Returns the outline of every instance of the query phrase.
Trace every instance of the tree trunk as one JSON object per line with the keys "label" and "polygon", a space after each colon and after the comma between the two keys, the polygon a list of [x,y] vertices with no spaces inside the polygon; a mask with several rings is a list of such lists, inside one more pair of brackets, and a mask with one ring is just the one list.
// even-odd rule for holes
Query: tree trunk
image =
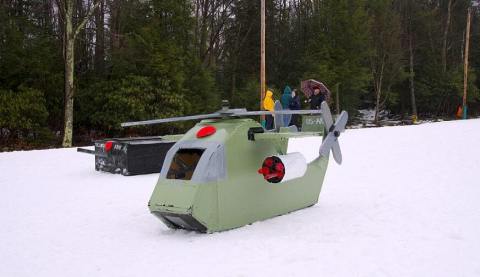
{"label": "tree trunk", "polygon": [[75,92],[74,89],[74,62],[75,40],[78,34],[84,27],[88,19],[96,9],[100,3],[95,4],[80,22],[74,27],[74,0],[62,0],[57,2],[59,7],[60,12],[64,21],[64,41],[63,45],[64,55],[65,92],[64,99],[64,131],[62,145],[64,147],[72,147],[73,127],[74,99]]}
{"label": "tree trunk", "polygon": [[374,122],[377,126],[378,124],[378,117],[380,106],[380,100],[382,89],[384,72],[386,55],[384,54],[381,60],[380,68],[378,74],[374,74],[375,84],[376,101],[375,110]]}
{"label": "tree trunk", "polygon": [[198,0],[196,0],[195,3],[194,7],[195,11],[195,21],[194,36],[194,40],[196,48],[195,50],[199,52],[197,53],[196,53],[199,58],[201,58],[200,47],[199,37],[200,29],[200,1]]}
{"label": "tree trunk", "polygon": [[65,18],[65,30],[64,34],[65,38],[64,45],[65,61],[64,65],[65,75],[65,87],[64,110],[64,135],[62,145],[64,147],[72,147],[73,125],[73,117],[74,95],[74,32],[73,28],[72,17],[67,15]]}
{"label": "tree trunk", "polygon": [[415,123],[417,119],[417,111],[415,95],[414,84],[414,55],[412,39],[412,34],[409,34],[409,52],[410,60],[409,58],[410,64],[410,77],[409,75],[410,81],[410,93],[411,99],[412,115],[412,119]]}
{"label": "tree trunk", "polygon": [[119,24],[120,16],[120,4],[118,0],[114,0],[110,1],[110,15],[109,19],[110,31],[110,51],[113,53],[119,48],[120,44],[120,22]]}
{"label": "tree trunk", "polygon": [[100,0],[101,3],[95,17],[96,30],[95,57],[95,70],[99,75],[103,74],[104,70],[104,63],[105,47],[104,43],[105,39],[104,30],[104,0]]}
{"label": "tree trunk", "polygon": [[209,0],[205,0],[202,7],[202,17],[200,29],[200,41],[199,50],[201,57],[202,63],[205,59],[205,53],[207,46],[208,26],[208,22],[207,22],[209,14],[210,1]]}
{"label": "tree trunk", "polygon": [[335,100],[336,108],[336,112],[338,116],[340,113],[340,101],[339,97],[340,87],[340,83],[337,83],[336,86],[336,102]]}
{"label": "tree trunk", "polygon": [[443,36],[442,56],[442,69],[444,73],[446,72],[447,68],[447,46],[448,36],[451,19],[451,11],[453,0],[448,0],[447,15],[446,14],[445,26]]}
{"label": "tree trunk", "polygon": [[380,100],[382,85],[382,81],[378,81],[376,85],[376,104],[374,120],[374,124],[378,125],[378,119],[380,104]]}
{"label": "tree trunk", "polygon": [[232,74],[231,80],[231,84],[230,101],[233,106],[234,105],[236,104],[235,100],[236,90],[236,70],[234,66],[234,70]]}
{"label": "tree trunk", "polygon": [[[83,29],[79,32],[78,37],[81,39],[75,39],[75,60],[76,58],[75,65],[75,71],[77,76],[83,75],[88,71],[89,65],[89,42],[91,39],[86,31]],[[78,18],[80,19],[84,18],[87,11],[88,7],[84,7],[83,0],[75,0],[76,4],[74,14],[74,18]]]}

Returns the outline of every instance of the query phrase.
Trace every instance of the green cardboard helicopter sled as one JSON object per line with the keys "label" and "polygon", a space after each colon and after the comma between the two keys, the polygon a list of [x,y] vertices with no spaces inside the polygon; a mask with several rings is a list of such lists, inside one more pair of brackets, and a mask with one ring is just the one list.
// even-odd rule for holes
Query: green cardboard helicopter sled
{"label": "green cardboard helicopter sled", "polygon": [[[281,110],[281,105],[276,103],[274,112],[264,111],[248,111],[244,109],[231,109],[225,101],[220,111],[210,114],[123,123],[123,127],[165,123],[189,120],[201,120],[175,142],[166,154],[157,184],[148,203],[149,210],[170,228],[191,230],[208,233],[232,229],[308,207],[317,203],[327,167],[330,149],[336,162],[340,164],[342,159],[338,138],[345,128],[348,117],[348,113],[343,110],[334,123],[327,103],[323,102],[320,110]],[[288,152],[288,141],[297,137],[324,137],[316,158],[309,163],[301,152]],[[275,129],[266,131],[257,121],[246,117],[273,114],[275,119]],[[283,116],[294,114],[303,115],[302,133],[294,126],[282,126]]]}

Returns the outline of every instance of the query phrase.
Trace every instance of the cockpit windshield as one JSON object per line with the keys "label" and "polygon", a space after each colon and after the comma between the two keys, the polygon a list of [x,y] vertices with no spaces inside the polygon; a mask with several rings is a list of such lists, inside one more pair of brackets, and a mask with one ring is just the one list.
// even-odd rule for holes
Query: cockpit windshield
{"label": "cockpit windshield", "polygon": [[216,142],[194,141],[180,141],[170,148],[165,158],[161,171],[160,178],[164,178],[174,180],[190,181],[194,183],[204,183],[217,181],[226,177],[226,168],[225,149],[223,144]]}
{"label": "cockpit windshield", "polygon": [[167,179],[191,180],[194,172],[199,162],[201,157],[205,150],[206,149],[197,149],[191,148],[193,149],[179,149],[174,156],[170,165],[167,175]]}

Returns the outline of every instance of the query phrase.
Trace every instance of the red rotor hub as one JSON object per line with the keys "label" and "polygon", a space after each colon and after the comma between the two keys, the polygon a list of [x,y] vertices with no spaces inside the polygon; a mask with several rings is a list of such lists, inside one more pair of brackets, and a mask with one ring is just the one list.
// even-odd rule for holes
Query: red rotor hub
{"label": "red rotor hub", "polygon": [[275,156],[270,156],[272,157],[267,157],[264,161],[261,168],[258,171],[259,174],[262,174],[265,180],[271,183],[276,183],[280,182],[283,178],[285,174],[285,167],[283,163],[279,158]]}

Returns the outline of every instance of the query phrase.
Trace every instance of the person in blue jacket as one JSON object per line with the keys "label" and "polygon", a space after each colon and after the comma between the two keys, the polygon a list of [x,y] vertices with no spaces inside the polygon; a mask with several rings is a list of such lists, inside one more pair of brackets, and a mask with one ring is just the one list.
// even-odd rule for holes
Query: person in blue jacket
{"label": "person in blue jacket", "polygon": [[[282,105],[283,110],[287,110],[290,109],[290,105],[292,98],[292,92],[291,88],[287,85],[284,89],[283,95],[281,97],[280,101]],[[289,126],[291,121],[291,115],[285,115],[283,116],[284,126]]]}
{"label": "person in blue jacket", "polygon": [[283,109],[289,109],[290,102],[292,98],[292,96],[291,92],[292,92],[291,88],[287,85],[284,89],[283,94],[280,99],[282,106]]}

